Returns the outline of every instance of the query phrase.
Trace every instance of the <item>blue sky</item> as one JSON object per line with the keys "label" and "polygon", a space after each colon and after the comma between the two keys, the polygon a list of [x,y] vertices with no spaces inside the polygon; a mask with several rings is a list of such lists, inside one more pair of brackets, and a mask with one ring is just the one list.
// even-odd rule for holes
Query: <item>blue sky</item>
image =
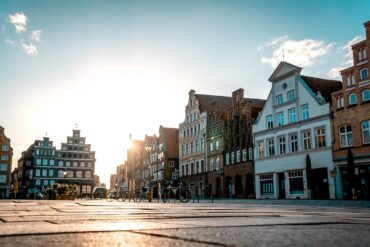
{"label": "blue sky", "polygon": [[370,1],[114,1],[11,1],[1,0],[0,8],[0,124],[4,127],[14,146],[16,159],[35,139],[40,139],[46,131],[59,147],[77,122],[97,154],[97,171],[106,182],[110,174],[125,158],[125,150],[129,132],[137,139],[143,138],[144,134],[155,134],[160,124],[175,128],[183,119],[188,90],[195,89],[197,93],[229,95],[238,88],[244,88],[246,97],[266,98],[271,85],[267,80],[276,65],[282,58],[283,48],[286,60],[304,68],[303,74],[326,78],[335,78],[339,69],[351,65],[346,56],[350,42],[361,40],[364,36],[363,22],[370,20]]}

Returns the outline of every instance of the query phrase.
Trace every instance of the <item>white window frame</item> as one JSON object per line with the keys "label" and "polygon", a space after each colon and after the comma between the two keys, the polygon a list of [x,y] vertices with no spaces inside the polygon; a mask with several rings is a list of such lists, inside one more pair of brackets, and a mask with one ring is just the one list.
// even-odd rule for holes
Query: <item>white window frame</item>
{"label": "white window frame", "polygon": [[309,119],[309,108],[308,104],[304,104],[300,106],[301,114],[301,120],[305,120]]}
{"label": "white window frame", "polygon": [[[370,120],[366,120],[361,123],[362,135],[364,145],[365,144],[370,144]],[[365,133],[367,133],[367,136],[368,140],[365,140],[366,136],[365,137]],[[367,124],[367,126],[364,126],[364,124]]]}
{"label": "white window frame", "polygon": [[343,125],[339,127],[339,132],[340,146],[342,147],[346,147],[353,146],[353,141],[352,126],[350,125]]}
{"label": "white window frame", "polygon": [[289,123],[293,123],[297,122],[296,112],[296,108],[295,107],[293,108],[288,109],[288,119]]}
{"label": "white window frame", "polygon": [[370,101],[370,89],[366,89],[362,91],[362,98],[363,102],[365,102]]}

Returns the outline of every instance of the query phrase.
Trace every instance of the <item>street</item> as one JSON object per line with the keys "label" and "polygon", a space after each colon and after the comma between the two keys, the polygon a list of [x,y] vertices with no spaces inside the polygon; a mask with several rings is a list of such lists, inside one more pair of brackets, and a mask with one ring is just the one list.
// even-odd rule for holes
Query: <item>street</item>
{"label": "street", "polygon": [[50,201],[4,200],[0,202],[0,246],[160,246],[283,246],[301,245],[306,246],[369,246],[370,240],[370,202],[344,201],[264,200],[215,200],[214,204],[207,201],[196,203],[120,202],[110,202],[100,200]]}

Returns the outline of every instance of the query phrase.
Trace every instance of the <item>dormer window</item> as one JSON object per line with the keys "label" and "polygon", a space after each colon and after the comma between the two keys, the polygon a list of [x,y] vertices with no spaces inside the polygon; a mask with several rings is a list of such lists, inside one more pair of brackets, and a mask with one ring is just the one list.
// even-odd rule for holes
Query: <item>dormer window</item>
{"label": "dormer window", "polygon": [[368,77],[368,69],[366,68],[364,68],[360,70],[360,77],[363,81],[363,79],[367,79]]}

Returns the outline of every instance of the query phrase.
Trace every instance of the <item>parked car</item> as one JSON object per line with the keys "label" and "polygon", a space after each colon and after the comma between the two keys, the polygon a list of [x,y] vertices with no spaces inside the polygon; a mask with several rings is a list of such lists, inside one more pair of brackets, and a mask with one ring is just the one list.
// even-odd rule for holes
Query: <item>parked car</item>
{"label": "parked car", "polygon": [[104,187],[97,187],[95,188],[94,189],[92,195],[93,199],[99,199],[106,198],[107,193],[107,189]]}

